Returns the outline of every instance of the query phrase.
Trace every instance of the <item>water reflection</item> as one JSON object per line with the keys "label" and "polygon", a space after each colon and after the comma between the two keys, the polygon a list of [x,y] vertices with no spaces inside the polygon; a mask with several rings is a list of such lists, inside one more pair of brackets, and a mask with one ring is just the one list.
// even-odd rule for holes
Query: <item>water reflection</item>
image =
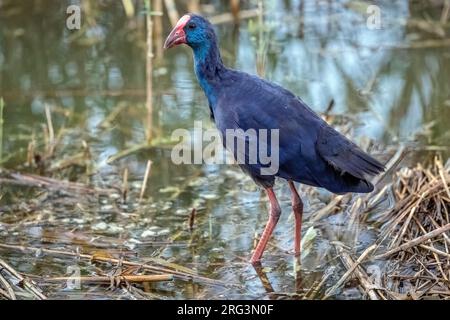
{"label": "water reflection", "polygon": [[[4,153],[11,156],[5,166],[13,168],[26,161],[26,150],[32,134],[39,135],[45,122],[44,104],[53,106],[55,128],[79,128],[66,145],[87,141],[95,168],[91,182],[102,185],[118,185],[126,167],[130,171],[131,195],[138,193],[148,158],[153,164],[146,204],[141,209],[130,204],[122,206],[111,200],[101,206],[88,201],[81,206],[88,217],[80,221],[77,201],[61,204],[64,210],[56,212],[56,220],[46,222],[41,229],[71,230],[145,242],[151,239],[165,240],[177,234],[182,245],[157,248],[140,245],[133,248],[141,257],[156,256],[188,266],[203,274],[238,285],[231,289],[197,287],[180,283],[158,286],[156,291],[164,296],[196,298],[204,296],[239,298],[271,298],[270,291],[278,292],[278,297],[295,297],[294,292],[313,297],[308,290],[320,281],[335,261],[328,242],[338,235],[349,233],[340,221],[331,221],[317,227],[318,234],[311,254],[304,258],[301,273],[302,282],[295,284],[294,264],[291,255],[293,227],[287,187],[279,185],[278,191],[284,212],[260,273],[267,278],[263,286],[254,269],[246,264],[257,232],[261,232],[267,213],[264,198],[251,181],[232,166],[174,166],[170,160],[170,149],[162,147],[138,153],[110,165],[106,161],[110,156],[144,140],[145,90],[145,29],[142,15],[133,20],[127,19],[120,1],[81,1],[86,13],[82,31],[72,32],[64,28],[64,12],[69,1],[52,1],[34,2],[9,0],[0,4],[0,94],[6,102]],[[262,48],[266,57],[265,76],[296,92],[316,111],[324,111],[332,100],[336,101],[333,113],[351,116],[359,124],[353,128],[361,143],[367,137],[386,143],[411,140],[413,134],[424,124],[435,121],[429,144],[446,145],[448,140],[450,54],[434,35],[413,27],[407,22],[427,16],[439,21],[440,8],[407,1],[378,1],[382,14],[382,29],[368,30],[364,3],[357,1],[273,1],[265,0],[264,39],[259,38],[257,19],[242,21],[238,29],[226,24],[217,27],[224,59],[227,65],[252,73],[257,71],[257,52]],[[193,129],[195,119],[209,123],[209,110],[193,74],[191,52],[186,48],[168,52],[155,60],[154,117],[156,137],[165,138],[176,128]],[[8,253],[22,272],[62,275],[69,261],[45,260]],[[19,196],[34,198],[38,192],[2,187],[0,203],[6,221],[27,217],[18,211],[13,200]],[[12,234],[0,229],[2,242],[48,243],[28,233]],[[328,200],[330,195],[317,190],[312,197],[306,197],[306,217]],[[185,228],[188,215],[193,206],[199,211],[195,231],[191,233]],[[50,195],[48,200],[36,209],[38,213],[55,210],[55,197]],[[213,1],[213,14],[226,11],[226,1]],[[369,232],[362,234],[360,241],[371,241],[376,236]],[[430,40],[436,41],[423,48],[408,48]],[[116,116],[107,127],[101,125],[115,111]],[[71,292],[55,291],[58,297],[75,294]],[[170,30],[169,22],[163,19],[163,30]],[[93,267],[86,263],[86,273],[94,272]],[[103,221],[109,223],[107,229],[98,228]],[[253,0],[243,6],[254,7]],[[311,193],[302,188],[303,195]]]}

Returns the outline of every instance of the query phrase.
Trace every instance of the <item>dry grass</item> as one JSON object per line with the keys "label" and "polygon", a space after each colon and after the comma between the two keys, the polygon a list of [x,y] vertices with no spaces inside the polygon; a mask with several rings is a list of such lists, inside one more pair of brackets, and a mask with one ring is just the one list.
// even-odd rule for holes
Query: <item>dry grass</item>
{"label": "dry grass", "polygon": [[425,298],[450,299],[450,253],[449,249],[450,243],[450,194],[449,190],[450,180],[449,167],[444,167],[440,159],[436,158],[432,166],[425,168],[420,164],[412,169],[402,169],[397,173],[392,186],[397,201],[395,206],[381,217],[383,223],[381,237],[387,243],[385,252],[374,258],[389,258],[382,280],[382,285],[393,294],[394,298],[410,298],[414,299]]}
{"label": "dry grass", "polygon": [[[324,297],[327,297],[352,276],[357,279],[361,293],[366,297],[374,300],[383,299],[450,299],[450,213],[450,162],[445,167],[440,158],[436,157],[431,165],[426,167],[418,163],[414,168],[402,168],[393,175],[392,181],[364,201],[363,210],[356,210],[362,219],[366,219],[373,208],[371,205],[390,191],[394,197],[394,204],[392,208],[381,212],[372,217],[372,224],[379,226],[379,237],[375,244],[377,248],[374,254],[367,258],[367,250],[356,260],[351,254],[350,248],[345,249],[341,244],[337,243],[335,247],[342,263],[347,271]],[[364,258],[368,263],[360,264]]]}

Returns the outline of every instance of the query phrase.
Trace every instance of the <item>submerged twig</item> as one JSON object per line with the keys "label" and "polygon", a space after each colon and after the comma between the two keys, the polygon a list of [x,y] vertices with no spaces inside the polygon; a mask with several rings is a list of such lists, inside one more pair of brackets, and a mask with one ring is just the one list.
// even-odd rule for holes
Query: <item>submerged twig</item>
{"label": "submerged twig", "polygon": [[0,267],[6,270],[19,281],[20,285],[22,286],[28,291],[36,297],[37,299],[42,300],[47,299],[47,298],[42,292],[33,282],[28,279],[27,279],[20,274],[13,268],[3,260],[1,258],[0,260]]}
{"label": "submerged twig", "polygon": [[141,188],[139,200],[140,203],[142,201],[146,190],[148,180],[151,168],[151,164],[152,164],[151,160],[148,160],[147,163],[144,177],[143,182]]}
{"label": "submerged twig", "polygon": [[129,189],[128,184],[128,168],[125,168],[123,174],[122,192],[122,199],[123,203],[126,203],[127,201],[127,197]]}
{"label": "submerged twig", "polygon": [[84,193],[89,194],[103,194],[108,195],[114,192],[118,191],[114,189],[102,189],[98,188],[90,187],[84,184],[76,182],[64,181],[46,177],[37,175],[21,173],[10,173],[6,172],[6,174],[0,174],[0,183],[42,188],[50,189],[55,190],[64,190],[68,191]]}
{"label": "submerged twig", "polygon": [[12,287],[9,283],[3,276],[1,273],[1,268],[0,271],[0,285],[1,285],[7,290],[5,291],[2,290],[1,294],[8,299],[12,300],[16,300],[17,299],[14,291]]}
{"label": "submerged twig", "polygon": [[141,144],[135,145],[129,148],[119,152],[115,155],[111,156],[107,159],[107,163],[110,164],[123,158],[130,156],[130,155],[146,149],[151,148],[151,145],[147,144],[148,143],[145,143]]}
{"label": "submerged twig", "polygon": [[334,286],[327,290],[324,297],[323,298],[324,300],[330,297],[349,277],[353,274],[355,270],[366,258],[377,246],[376,245],[372,245],[366,249],[356,261],[344,274]]}
{"label": "submerged twig", "polygon": [[191,212],[189,216],[189,222],[188,220],[189,226],[189,230],[192,232],[194,225],[194,223],[196,215],[196,208],[193,208],[191,211]]}
{"label": "submerged twig", "polygon": [[129,275],[105,276],[68,277],[61,277],[43,278],[43,280],[50,282],[56,282],[72,280],[79,280],[80,282],[99,283],[111,283],[112,281],[115,283],[127,282],[134,283],[152,282],[171,281],[175,278],[170,274],[162,274],[160,275]]}
{"label": "submerged twig", "polygon": [[140,267],[140,268],[160,274],[171,274],[175,277],[182,280],[190,280],[211,285],[229,286],[231,284],[216,280],[202,276],[172,269],[150,265],[145,263],[135,262],[119,259],[97,255],[85,254],[78,253],[65,250],[57,250],[42,248],[30,247],[15,245],[4,244],[0,243],[0,247],[6,249],[22,251],[36,252],[48,254],[56,256],[65,256],[105,263],[117,264]]}
{"label": "submerged twig", "polygon": [[335,197],[324,207],[311,216],[310,221],[313,223],[319,220],[333,212],[334,210],[339,204],[343,199],[346,196],[340,195],[339,195]]}
{"label": "submerged twig", "polygon": [[338,251],[342,262],[347,269],[352,271],[358,279],[360,284],[364,291],[368,296],[372,300],[379,300],[380,298],[377,293],[375,289],[376,289],[374,285],[370,280],[365,271],[360,268],[359,263],[355,262],[351,257],[341,246],[337,246]]}

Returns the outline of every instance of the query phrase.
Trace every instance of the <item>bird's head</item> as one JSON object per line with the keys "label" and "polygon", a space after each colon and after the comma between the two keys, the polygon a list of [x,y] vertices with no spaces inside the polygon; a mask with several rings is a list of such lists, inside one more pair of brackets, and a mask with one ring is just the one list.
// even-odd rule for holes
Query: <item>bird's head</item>
{"label": "bird's head", "polygon": [[168,49],[181,44],[186,44],[193,48],[200,47],[206,45],[215,40],[215,34],[212,26],[210,22],[204,18],[198,15],[194,14],[186,14],[180,19],[165,41],[164,48]]}

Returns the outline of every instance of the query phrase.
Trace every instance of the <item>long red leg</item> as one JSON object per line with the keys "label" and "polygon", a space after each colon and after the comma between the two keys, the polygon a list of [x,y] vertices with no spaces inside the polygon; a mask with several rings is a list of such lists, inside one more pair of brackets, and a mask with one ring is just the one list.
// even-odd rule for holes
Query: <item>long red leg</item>
{"label": "long red leg", "polygon": [[270,203],[270,208],[269,217],[268,221],[256,248],[253,254],[250,262],[253,264],[257,264],[260,260],[262,256],[268,241],[269,240],[278,221],[281,214],[281,210],[275,194],[272,188],[267,188],[266,190]]}
{"label": "long red leg", "polygon": [[299,195],[293,182],[292,181],[288,181],[291,192],[291,201],[293,209],[295,220],[295,234],[294,251],[296,257],[300,256],[301,252],[301,229],[302,223],[303,207],[303,203]]}

